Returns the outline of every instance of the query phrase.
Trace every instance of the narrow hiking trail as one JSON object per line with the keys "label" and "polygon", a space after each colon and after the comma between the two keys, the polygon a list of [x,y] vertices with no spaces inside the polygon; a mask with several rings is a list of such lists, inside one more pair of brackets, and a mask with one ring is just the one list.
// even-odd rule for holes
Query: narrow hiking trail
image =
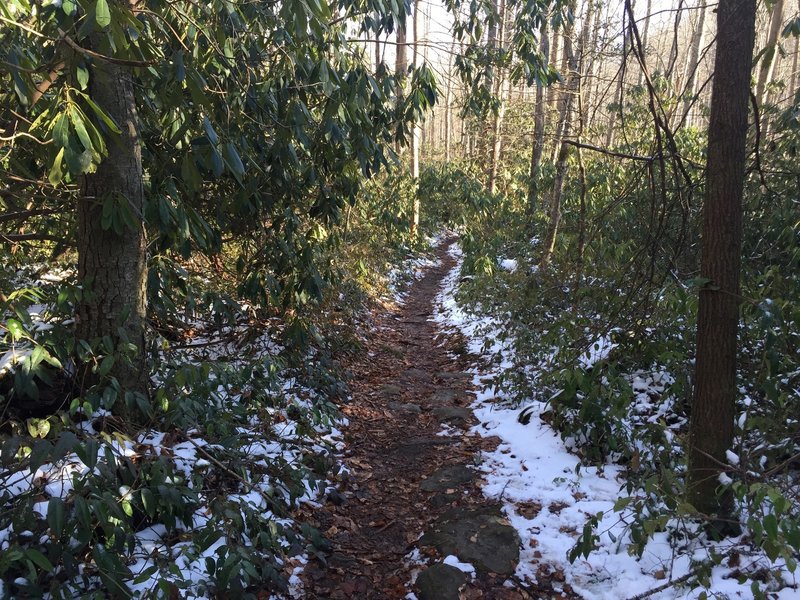
{"label": "narrow hiking trail", "polygon": [[[431,320],[443,277],[456,265],[445,244],[438,251],[439,262],[412,286],[404,305],[373,314],[365,350],[352,366],[352,399],[341,407],[348,420],[342,461],[346,468],[337,483],[339,490],[308,518],[331,544],[327,553],[310,560],[303,573],[303,598],[357,599],[398,599],[414,592],[419,600],[570,598],[575,596],[555,592],[545,576],[534,586],[516,579],[514,573],[522,541],[504,518],[499,506],[486,499],[480,490],[480,472],[474,468],[479,463],[481,451],[495,448],[498,440],[469,431],[476,421],[469,407],[475,396],[472,388],[471,359],[458,335],[443,336]],[[472,574],[442,562],[449,555],[473,566],[476,572]]]}

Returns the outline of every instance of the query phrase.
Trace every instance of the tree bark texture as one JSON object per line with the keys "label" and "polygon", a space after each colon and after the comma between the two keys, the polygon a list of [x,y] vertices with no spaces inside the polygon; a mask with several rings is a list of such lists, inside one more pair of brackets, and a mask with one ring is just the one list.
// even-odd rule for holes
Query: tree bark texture
{"label": "tree bark texture", "polygon": [[[418,182],[420,170],[419,162],[420,158],[421,128],[421,124],[415,122],[412,129],[411,148],[411,173],[413,180],[413,186],[412,213],[411,217],[410,230],[412,237],[417,235],[420,219],[420,201],[418,193]],[[419,55],[420,24],[419,14],[421,6],[420,0],[415,0],[414,4],[413,23],[413,33],[414,37],[412,49],[412,63],[415,69],[419,67],[418,61]]]}
{"label": "tree bark texture", "polygon": [[694,120],[691,115],[691,111],[695,101],[695,92],[697,84],[697,71],[699,67],[699,62],[700,52],[703,42],[705,30],[706,7],[701,5],[698,9],[699,13],[697,26],[692,39],[689,61],[687,65],[687,78],[684,95],[684,121],[687,125],[691,125]]}
{"label": "tree bark texture", "polygon": [[[539,197],[539,180],[541,172],[541,162],[544,150],[545,134],[545,112],[546,108],[545,97],[545,85],[539,81],[536,88],[534,120],[534,134],[529,175],[529,182],[527,204],[527,210],[529,215],[533,214],[537,208]],[[550,52],[547,28],[547,20],[541,26],[541,49],[545,64],[549,65],[549,56]]]}
{"label": "tree bark texture", "polygon": [[[502,124],[506,106],[506,102],[503,93],[505,82],[505,70],[498,65],[493,93],[499,100],[499,107],[493,116],[492,131],[492,143],[489,178],[489,194],[496,194],[497,183],[502,147]],[[497,47],[501,52],[504,47],[506,26],[505,22],[506,4],[505,0],[496,0],[496,7],[499,17],[499,21],[497,41]]]}
{"label": "tree bark texture", "polygon": [[760,106],[764,105],[767,99],[766,88],[772,78],[777,50],[778,40],[782,28],[783,16],[783,0],[777,0],[772,9],[769,29],[765,46],[766,53],[765,53],[760,66],[756,91],[756,97]]}
{"label": "tree bark texture", "polygon": [[730,516],[733,502],[730,494],[717,495],[719,476],[725,470],[726,454],[732,443],[736,392],[737,336],[739,316],[739,286],[742,227],[742,203],[746,156],[746,137],[752,56],[755,33],[755,0],[721,0],[717,12],[717,44],[709,126],[705,200],[704,204],[701,276],[711,282],[700,290],[695,381],[689,433],[689,468],[687,486],[689,502],[703,514],[717,517],[718,524]]}
{"label": "tree bark texture", "polygon": [[[79,278],[84,287],[83,297],[76,308],[76,334],[79,339],[91,340],[108,336],[116,344],[122,341],[120,327],[129,341],[137,346],[138,354],[132,364],[117,359],[111,372],[127,391],[146,393],[148,378],[145,357],[146,281],[146,237],[143,219],[144,195],[141,151],[132,72],[128,67],[97,61],[92,65],[89,86],[90,97],[119,125],[122,134],[108,141],[108,155],[93,173],[86,176],[84,192],[78,203],[78,236]],[[134,226],[125,226],[117,233],[113,227],[103,227],[103,204],[111,200],[133,214]]]}
{"label": "tree bark texture", "polygon": [[[563,98],[563,105],[561,111],[561,134],[559,138],[559,147],[556,164],[556,171],[549,208],[550,220],[544,246],[544,250],[541,260],[541,265],[546,266],[550,262],[554,249],[562,215],[561,210],[564,180],[566,176],[568,158],[570,150],[570,145],[566,143],[571,134],[572,126],[572,114],[576,96],[579,92],[580,74],[579,60],[573,49],[570,29],[569,34],[564,36],[564,54],[568,67],[568,74],[567,84]],[[583,54],[583,36],[581,36],[578,51],[579,56]],[[574,13],[575,5],[575,0],[570,0],[570,7]]]}

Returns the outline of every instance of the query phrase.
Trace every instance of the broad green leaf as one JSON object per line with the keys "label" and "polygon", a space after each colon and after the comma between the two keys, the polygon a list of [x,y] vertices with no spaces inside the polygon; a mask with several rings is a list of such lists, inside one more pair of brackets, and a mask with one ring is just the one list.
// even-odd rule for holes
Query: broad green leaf
{"label": "broad green leaf", "polygon": [[5,324],[5,326],[11,336],[12,341],[17,341],[21,339],[26,336],[25,330],[20,322],[15,319],[8,319]]}
{"label": "broad green leaf", "polygon": [[66,147],[69,142],[69,118],[67,112],[63,112],[55,120],[52,131],[52,139],[58,147]]}
{"label": "broad green leaf", "polygon": [[62,181],[63,177],[62,164],[64,156],[65,149],[62,147],[57,154],[52,166],[48,175],[48,180],[52,185],[56,185]]}
{"label": "broad green leaf", "polygon": [[223,153],[226,164],[237,179],[241,179],[241,177],[244,173],[245,169],[242,161],[233,143],[227,143],[223,145]]}
{"label": "broad green leaf", "polygon": [[77,8],[77,4],[76,0],[63,0],[61,7],[63,11],[66,15],[71,16],[75,14]]}
{"label": "broad green leaf", "polygon": [[219,138],[212,125],[208,117],[203,116],[203,126],[206,133],[208,139],[211,144],[215,145],[219,143]]}
{"label": "broad green leaf", "polygon": [[76,78],[81,89],[81,90],[85,90],[87,88],[89,80],[89,70],[82,64],[77,66],[76,71]]}
{"label": "broad green leaf", "polygon": [[108,114],[104,112],[90,96],[86,94],[82,94],[86,101],[95,113],[112,132],[116,134],[121,134],[121,130]]}
{"label": "broad green leaf", "polygon": [[70,111],[70,120],[81,143],[85,150],[89,151],[96,160],[99,160],[99,154],[93,145],[81,115],[76,111]]}
{"label": "broad green leaf", "polygon": [[54,570],[52,563],[38,550],[34,548],[27,548],[23,550],[25,557],[45,572],[50,573]]}
{"label": "broad green leaf", "polygon": [[48,525],[53,533],[59,538],[63,532],[65,521],[65,508],[63,500],[58,497],[52,497],[49,501],[48,506],[47,519]]}
{"label": "broad green leaf", "polygon": [[111,16],[109,6],[106,0],[96,0],[95,9],[95,21],[99,27],[104,28],[111,24]]}

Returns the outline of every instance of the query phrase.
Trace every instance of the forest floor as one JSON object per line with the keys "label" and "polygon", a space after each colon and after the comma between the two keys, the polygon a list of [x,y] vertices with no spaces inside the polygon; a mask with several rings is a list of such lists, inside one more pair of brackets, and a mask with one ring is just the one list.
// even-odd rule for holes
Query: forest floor
{"label": "forest floor", "polygon": [[542,569],[534,587],[514,576],[520,550],[519,533],[505,520],[500,504],[488,500],[481,491],[480,454],[497,448],[498,438],[483,437],[471,429],[477,422],[469,406],[476,400],[472,374],[467,372],[477,358],[469,355],[463,338],[457,333],[443,333],[432,319],[443,279],[457,263],[444,243],[438,250],[438,262],[411,288],[404,303],[374,311],[365,350],[350,367],[352,372],[351,399],[340,408],[347,419],[346,445],[341,458],[344,468],[324,506],[310,510],[306,517],[330,543],[329,551],[311,560],[304,570],[302,597],[338,599],[397,598],[415,597],[420,600],[574,598],[559,569]]}

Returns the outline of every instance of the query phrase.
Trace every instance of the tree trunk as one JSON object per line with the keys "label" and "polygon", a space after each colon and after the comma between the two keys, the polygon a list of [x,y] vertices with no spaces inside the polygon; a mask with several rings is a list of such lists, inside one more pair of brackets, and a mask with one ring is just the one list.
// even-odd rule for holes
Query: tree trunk
{"label": "tree trunk", "polygon": [[374,45],[375,61],[375,67],[376,73],[380,67],[381,61],[381,49],[380,34],[376,32],[375,35]]}
{"label": "tree trunk", "polygon": [[756,92],[756,97],[760,107],[766,103],[766,88],[772,77],[777,49],[778,37],[780,36],[783,14],[783,0],[777,0],[774,5],[771,14],[770,25],[766,42],[764,47],[765,51],[759,70]]}
{"label": "tree trunk", "polygon": [[[132,72],[127,68],[96,59],[90,68],[89,95],[119,126],[121,134],[108,141],[108,155],[92,174],[85,176],[83,193],[78,202],[78,274],[83,286],[83,295],[76,308],[76,337],[85,340],[110,339],[116,350],[121,343],[135,344],[137,351],[131,362],[116,356],[110,375],[116,377],[124,391],[147,394],[149,380],[145,351],[146,289],[146,237],[143,219],[144,207],[144,190],[141,151]],[[130,215],[130,225],[124,225],[117,230],[103,224],[103,205],[110,202],[118,212],[125,211]],[[126,415],[124,402],[120,397],[114,411]]]}
{"label": "tree trunk", "polygon": [[699,67],[699,57],[703,42],[705,30],[705,22],[706,10],[705,6],[700,5],[698,9],[700,12],[698,18],[698,23],[692,41],[689,60],[687,67],[687,79],[685,88],[684,107],[684,120],[687,125],[691,125],[693,121],[691,117],[691,109],[696,99],[695,94],[697,79],[697,71]]}
{"label": "tree trunk", "polygon": [[[408,67],[407,56],[407,46],[406,23],[397,22],[396,41],[395,74],[399,81],[397,97],[397,104],[398,108],[403,104],[405,95],[405,83],[407,76]],[[403,145],[399,142],[397,142],[395,150],[398,156],[402,155]]]}
{"label": "tree trunk", "polygon": [[[496,81],[494,85],[494,94],[499,100],[499,106],[493,117],[492,130],[492,150],[490,164],[489,183],[488,187],[490,194],[496,193],[497,182],[502,146],[502,126],[506,105],[505,99],[503,94],[505,82],[505,73],[503,68],[498,66]],[[506,4],[505,0],[496,0],[499,19],[497,47],[502,52],[505,42],[505,16]]]}
{"label": "tree trunk", "polygon": [[[564,134],[564,128],[565,124],[564,120],[566,103],[566,99],[569,94],[569,81],[571,76],[572,44],[572,38],[575,29],[574,24],[574,19],[565,25],[563,35],[563,49],[561,60],[560,72],[565,75],[567,81],[561,89],[556,126],[556,130],[553,136],[553,145],[551,159],[555,161],[560,148],[561,139]],[[576,0],[570,0],[569,5],[572,14],[576,13],[577,4]]]}
{"label": "tree trunk", "polygon": [[623,43],[621,61],[618,77],[617,87],[615,95],[615,100],[618,105],[616,108],[611,110],[608,121],[608,127],[606,134],[605,147],[611,149],[614,143],[616,119],[617,115],[622,115],[623,111],[624,95],[623,97],[625,75],[627,70],[627,58],[629,49],[632,45],[630,42],[630,25],[624,20],[628,17],[624,14],[623,19],[624,32],[623,30]]}
{"label": "tree trunk", "polygon": [[453,57],[455,50],[455,37],[451,45],[451,50],[448,58],[448,62],[445,102],[444,133],[445,155],[445,161],[449,163],[451,158],[451,150],[453,126],[452,117],[452,79]]}
{"label": "tree trunk", "polygon": [[[541,162],[544,148],[545,132],[545,85],[538,81],[536,91],[534,122],[534,137],[531,156],[527,205],[528,214],[533,215],[537,207],[539,192],[538,188],[541,171]],[[547,21],[545,20],[541,28],[541,48],[545,64],[549,64],[549,41],[547,29]]]}
{"label": "tree trunk", "polygon": [[798,85],[798,57],[800,54],[800,36],[795,36],[794,53],[790,78],[790,85],[789,90],[791,94],[790,100],[792,102],[798,90],[797,83]]}
{"label": "tree trunk", "polygon": [[[562,122],[560,144],[556,166],[556,172],[549,209],[550,215],[550,221],[541,260],[541,266],[545,266],[549,263],[555,248],[555,244],[561,219],[561,205],[564,181],[566,176],[567,164],[570,148],[569,144],[563,142],[570,137],[572,125],[571,115],[580,79],[579,62],[572,48],[571,31],[569,35],[564,35],[564,55],[567,60],[569,72],[562,111]],[[576,0],[570,0],[570,8],[574,14]],[[583,35],[580,40],[578,54],[582,54]]]}
{"label": "tree trunk", "polygon": [[[419,123],[415,122],[412,129],[411,148],[411,173],[413,181],[413,188],[412,211],[410,227],[411,236],[416,237],[418,230],[420,219],[420,201],[418,193],[418,182],[420,170],[419,165],[420,156],[421,126]],[[420,0],[415,0],[414,4],[413,23],[413,33],[414,37],[412,51],[412,64],[415,69],[419,67],[418,61],[419,55],[419,40],[420,36],[419,29],[421,24],[419,18]]]}
{"label": "tree trunk", "polygon": [[[642,31],[642,43],[643,59],[646,59],[648,36],[651,16],[652,8],[652,0],[647,0],[646,9]],[[638,80],[638,84],[641,85],[644,83],[644,73],[640,71]]]}
{"label": "tree trunk", "polygon": [[733,501],[730,493],[718,495],[719,477],[725,470],[726,454],[732,443],[736,392],[737,334],[739,315],[739,286],[741,243],[743,185],[746,162],[746,139],[752,56],[755,33],[755,0],[721,0],[717,12],[717,42],[708,141],[702,248],[701,277],[710,281],[700,292],[698,322],[695,382],[689,433],[689,464],[687,488],[689,502],[700,512],[714,520],[718,531],[726,533],[725,520],[731,517]]}

